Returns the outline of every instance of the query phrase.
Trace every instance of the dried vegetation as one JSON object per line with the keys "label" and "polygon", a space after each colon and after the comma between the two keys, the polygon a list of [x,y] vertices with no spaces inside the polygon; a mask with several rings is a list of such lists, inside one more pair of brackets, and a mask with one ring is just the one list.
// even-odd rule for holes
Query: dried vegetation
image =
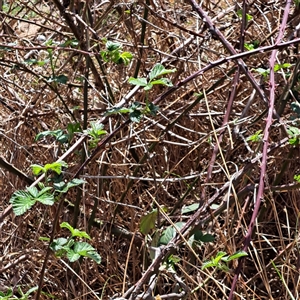
{"label": "dried vegetation", "polygon": [[[275,45],[287,3],[283,1],[249,1],[246,5],[248,20],[242,23],[243,1],[201,1],[198,7],[207,13],[215,27],[208,28],[193,1],[95,1],[73,2],[15,0],[4,3],[1,13],[0,62],[0,190],[1,194],[0,217],[0,292],[12,288],[16,297],[19,285],[24,292],[39,284],[48,244],[38,238],[51,235],[55,216],[59,213],[59,223],[66,221],[89,233],[102,259],[99,265],[88,259],[73,264],[51,255],[47,261],[40,299],[110,299],[114,294],[135,300],[129,289],[143,280],[138,299],[150,288],[148,299],[227,299],[233,290],[235,299],[299,299],[299,185],[293,178],[299,171],[299,146],[289,145],[287,130],[291,125],[297,127],[297,112],[290,103],[298,103],[298,43],[280,47],[276,57],[276,65],[290,64],[275,73],[275,110],[269,134],[266,173],[262,168],[264,139],[256,132],[265,130],[269,106],[258,93],[263,93],[269,102],[271,87],[268,73],[265,77],[257,69],[269,70],[270,50],[243,56],[246,74],[235,59],[214,63],[233,54],[225,47],[229,44],[236,53],[243,52],[245,43],[255,48]],[[55,162],[76,142],[78,146],[63,159],[70,165],[65,174],[66,180],[74,175],[88,156],[93,155],[79,175],[87,183],[67,193],[63,209],[37,204],[24,215],[17,217],[10,211],[9,201],[12,193],[33,183],[30,165]],[[186,245],[178,234],[168,249],[180,259],[175,264],[176,276],[165,270],[158,271],[154,289],[146,272],[151,264],[150,243],[140,232],[140,219],[157,207],[164,208],[168,218],[160,211],[155,227],[149,233],[152,239],[171,223],[192,221],[182,232],[187,239],[194,227],[215,236],[214,242],[194,244],[192,248]],[[145,115],[139,123],[130,122],[126,113],[103,117],[106,110],[119,105],[127,107],[134,101],[145,103],[146,92],[127,83],[129,77],[146,77],[157,62],[169,69],[175,68],[177,72],[167,75],[174,87],[154,86],[147,95],[160,108],[156,116]],[[76,133],[70,144],[61,145],[51,136],[35,142],[35,136],[42,131],[64,129],[71,123],[79,122],[82,129],[89,127],[90,122],[101,120],[107,133],[103,144],[91,149],[81,133]],[[98,53],[106,48],[102,37],[119,44],[134,56],[128,66],[104,61]],[[230,255],[245,248],[247,244],[248,257],[228,263],[229,271],[212,268],[202,269],[203,263],[223,251]],[[292,2],[282,42],[297,39],[298,9]],[[262,174],[264,178],[262,202],[254,222],[250,219],[258,204],[257,197]],[[189,214],[182,214],[182,208],[198,202],[201,207]],[[249,245],[245,239],[252,221],[254,228]],[[55,238],[67,233],[56,224]],[[257,133],[258,141],[246,140]],[[255,79],[256,87],[249,80],[249,73]],[[160,257],[155,263],[159,264],[167,257]],[[220,33],[225,39],[225,44],[220,41]],[[239,273],[237,285],[232,284]]]}

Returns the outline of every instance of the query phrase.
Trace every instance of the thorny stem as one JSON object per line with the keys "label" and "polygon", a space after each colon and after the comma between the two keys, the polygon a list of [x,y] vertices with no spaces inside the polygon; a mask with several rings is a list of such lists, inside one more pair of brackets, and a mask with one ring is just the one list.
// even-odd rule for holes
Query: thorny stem
{"label": "thorny stem", "polygon": [[[277,51],[278,50],[273,50],[269,61],[270,65],[270,94],[268,116],[266,121],[266,125],[264,133],[263,142],[263,151],[261,164],[260,169],[260,173],[259,186],[258,190],[255,204],[253,212],[246,236],[245,237],[244,245],[243,250],[247,251],[251,241],[251,237],[253,232],[255,221],[258,215],[261,202],[263,198],[266,170],[268,154],[269,136],[269,131],[272,124],[272,118],[275,101],[275,74],[274,69]],[[284,35],[285,30],[287,22],[291,4],[292,0],[287,0],[281,25],[279,30],[279,34],[276,41],[276,44],[279,44]],[[239,263],[234,276],[228,300],[232,300],[237,283],[238,278],[243,264],[243,259],[239,259]]]}

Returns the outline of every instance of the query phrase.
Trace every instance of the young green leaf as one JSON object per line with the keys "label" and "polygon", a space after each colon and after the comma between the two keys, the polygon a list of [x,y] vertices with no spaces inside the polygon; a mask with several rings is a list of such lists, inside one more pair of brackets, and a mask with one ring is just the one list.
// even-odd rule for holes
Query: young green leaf
{"label": "young green leaf", "polygon": [[296,175],[294,175],[294,180],[298,182],[299,184],[300,182],[300,174]]}
{"label": "young green leaf", "polygon": [[145,91],[147,91],[151,90],[153,86],[151,82],[147,83],[147,84],[144,88]]}
{"label": "young green leaf", "polygon": [[78,40],[76,39],[71,39],[66,41],[58,46],[63,47],[71,47],[73,48],[78,46],[79,44]]}
{"label": "young green leaf", "polygon": [[120,52],[120,57],[121,63],[123,63],[126,67],[129,64],[133,57],[133,55],[129,52],[122,52],[121,54]]}
{"label": "young green leaf", "polygon": [[141,218],[140,229],[141,233],[145,235],[148,235],[152,228],[153,229],[155,227],[155,223],[157,218],[158,212],[156,208],[149,213]]}
{"label": "young green leaf", "polygon": [[33,171],[34,176],[37,176],[41,173],[46,173],[46,169],[42,166],[35,164],[34,164],[30,166],[32,169],[32,173]]}
{"label": "young green leaf", "polygon": [[89,235],[84,231],[79,231],[78,229],[74,229],[68,222],[62,222],[60,225],[61,228],[67,228],[71,233],[72,237],[81,237],[89,239],[91,239]]}
{"label": "young green leaf", "polygon": [[140,86],[144,87],[147,86],[147,82],[146,78],[136,78],[130,77],[128,80],[129,83],[133,85]]}
{"label": "young green leaf", "polygon": [[91,123],[91,129],[88,129],[86,132],[90,135],[95,138],[99,138],[102,135],[106,134],[108,132],[102,128],[104,128],[104,125],[102,123],[92,122]]}
{"label": "young green leaf", "polygon": [[249,51],[254,50],[255,49],[253,44],[245,43],[244,44],[244,48]]}
{"label": "young green leaf", "polygon": [[214,267],[216,267],[216,265],[213,261],[209,260],[209,261],[204,262],[201,268],[203,270],[207,268]]}
{"label": "young green leaf", "polygon": [[161,64],[156,64],[151,71],[149,75],[149,80],[150,82],[154,79],[160,76],[176,72],[176,68],[168,70]]}
{"label": "young green leaf", "polygon": [[67,222],[62,222],[60,225],[61,228],[65,228],[69,230],[71,233],[72,234],[73,234],[74,228]]}
{"label": "young green leaf", "polygon": [[38,290],[38,286],[37,286],[30,288],[24,295],[24,297],[20,300],[27,300],[30,294],[37,290]]}
{"label": "young green leaf", "polygon": [[283,63],[285,64],[275,64],[274,68],[274,72],[276,72],[282,69],[290,68],[292,65],[288,63]]}
{"label": "young green leaf", "polygon": [[299,144],[300,134],[300,130],[296,127],[289,126],[287,130],[288,134],[292,137],[289,140],[289,144],[293,145],[297,145]]}
{"label": "young green leaf", "polygon": [[221,251],[217,253],[216,257],[212,259],[216,265],[217,265],[222,258],[223,257],[228,253]]}
{"label": "young green leaf", "polygon": [[172,87],[173,85],[171,81],[167,78],[163,78],[159,79],[151,81],[151,84],[154,85],[159,85],[157,84],[162,85]]}
{"label": "young green leaf", "polygon": [[12,196],[10,200],[14,213],[18,216],[23,214],[28,210],[38,201],[44,204],[49,205],[53,205],[54,201],[54,197],[52,194],[48,193],[49,189],[49,187],[45,188],[41,191],[39,192],[36,187],[28,187],[26,191],[16,191]]}
{"label": "young green leaf", "polygon": [[248,256],[247,252],[243,251],[239,251],[229,256],[224,257],[220,258],[223,260],[221,261],[227,262],[243,257]]}
{"label": "young green leaf", "polygon": [[246,138],[248,139],[245,140],[249,141],[254,142],[259,142],[263,139],[262,138],[263,135],[261,134],[262,130],[258,130],[257,132],[256,130],[256,133]]}
{"label": "young green leaf", "polygon": [[60,175],[62,171],[62,167],[68,168],[68,164],[66,162],[62,161],[58,161],[50,164],[46,164],[44,167],[46,171],[52,170],[53,171],[59,175]]}
{"label": "young green leaf", "polygon": [[[240,10],[236,10],[238,11],[236,12],[239,17],[242,18],[243,14],[243,10],[242,9],[238,9]],[[250,14],[246,14],[246,20],[249,21],[253,19],[253,18]]]}
{"label": "young green leaf", "polygon": [[270,71],[271,70],[262,68],[259,68],[255,69],[255,71],[262,75],[264,77],[268,76],[270,72]]}

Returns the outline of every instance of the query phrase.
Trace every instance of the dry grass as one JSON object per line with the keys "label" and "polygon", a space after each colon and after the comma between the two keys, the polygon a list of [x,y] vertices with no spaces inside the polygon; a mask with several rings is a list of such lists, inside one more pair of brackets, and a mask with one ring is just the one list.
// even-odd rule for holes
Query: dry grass
{"label": "dry grass", "polygon": [[[232,182],[228,189],[215,198],[214,205],[225,205],[220,213],[213,213],[213,207],[206,209],[197,221],[201,231],[215,235],[215,242],[193,246],[196,255],[181,243],[175,254],[181,259],[175,264],[176,273],[191,291],[186,299],[227,299],[238,262],[229,263],[230,273],[211,268],[202,270],[202,264],[220,251],[232,254],[242,249],[255,204],[260,172],[260,158],[250,165],[249,161],[260,155],[262,143],[246,142],[246,138],[265,128],[265,115],[260,115],[267,107],[257,94],[245,75],[241,73],[228,124],[222,127],[228,101],[233,85],[235,63],[231,61],[214,67],[180,87],[160,102],[157,116],[145,116],[140,123],[130,123],[114,135],[110,141],[85,168],[81,176],[87,181],[80,191],[75,189],[67,194],[67,200],[74,204],[79,196],[80,212],[76,228],[89,232],[93,245],[101,255],[103,261],[98,265],[89,260],[71,264],[66,260],[51,256],[47,263],[41,299],[108,299],[117,293],[121,295],[137,282],[151,263],[148,251],[149,242],[140,233],[140,219],[156,206],[153,198],[166,210],[172,222],[187,221],[187,216],[180,213],[183,206],[203,201],[203,205],[221,190],[226,183]],[[140,61],[139,77],[145,77],[156,63],[162,62],[167,69],[176,68],[176,72],[168,76],[174,84],[178,84],[196,71],[229,54],[222,44],[207,32],[202,21],[187,1],[149,1],[151,9],[145,24],[144,48],[140,41],[145,8],[144,1],[116,3],[91,1],[89,9],[94,19],[93,25],[94,35],[80,20],[88,22],[87,11],[76,8],[80,18],[71,17],[80,40],[78,47],[65,49],[56,47],[76,35],[53,1],[9,1],[1,13],[0,59],[0,158],[29,176],[31,164],[44,164],[56,161],[67,149],[50,138],[35,142],[34,137],[42,131],[68,128],[68,124],[77,121],[84,127],[84,120],[89,122],[101,119],[104,111],[119,103],[134,87],[126,81],[133,75]],[[299,278],[300,262],[298,244],[299,191],[297,185],[290,188],[282,187],[295,182],[293,176],[299,173],[299,147],[285,143],[269,152],[264,196],[249,249],[249,255],[244,260],[236,289],[235,299],[288,299],[292,296],[299,300]],[[38,284],[48,245],[38,237],[50,235],[57,208],[36,205],[20,218],[10,214],[0,223],[0,292],[12,288],[16,297],[18,285],[25,291]],[[281,1],[253,1],[248,7],[248,12],[253,18],[248,24],[245,39],[247,44],[259,39],[260,46],[272,45],[277,36],[285,3]],[[237,14],[238,5],[230,1],[204,1],[200,4],[238,53],[241,21]],[[106,63],[92,54],[104,49],[103,37],[120,42],[124,50],[132,53],[135,57],[128,66]],[[289,81],[287,74],[298,74],[298,69],[294,68],[297,59],[295,46],[279,50],[277,64],[290,63],[292,67],[276,72],[276,97],[278,102]],[[10,169],[1,163],[0,173],[1,211],[5,210],[14,191],[25,188],[26,183]],[[264,80],[255,68],[268,68],[270,52],[249,56],[243,60],[268,97],[269,93],[268,78]],[[165,295],[175,291],[177,283],[168,271],[160,271],[153,295]],[[47,40],[52,39],[55,74],[68,76],[67,84],[48,83],[47,78],[52,75],[48,51],[41,49],[43,36]],[[69,177],[75,174],[82,162],[82,153],[92,154],[85,143],[65,159],[70,167],[66,172]],[[108,136],[119,125],[127,120],[127,114],[108,117],[103,121]],[[286,137],[286,132],[275,121],[270,132],[270,149]],[[210,179],[207,174],[217,136],[224,133]],[[281,115],[281,122],[287,127],[294,112],[289,108],[295,94],[286,99],[287,103]],[[293,5],[284,41],[287,41],[297,23],[297,11]],[[65,205],[58,221],[74,222],[73,207]],[[169,224],[162,214],[151,232],[152,238]],[[149,92],[149,100],[153,101],[169,88],[156,86]],[[124,106],[134,101],[145,102],[145,93],[141,88]],[[96,221],[89,231],[88,222],[96,202]],[[47,62],[43,66],[23,63],[28,58]],[[240,117],[252,93],[254,98],[245,117]],[[233,175],[244,167],[248,167],[236,181]],[[86,64],[87,50],[92,55],[88,69]],[[66,232],[58,228],[56,237],[65,236]],[[81,136],[78,132],[70,144],[75,144]],[[283,278],[281,280],[272,264],[273,260]],[[234,134],[238,121],[240,135]],[[204,90],[207,97],[198,97]]]}

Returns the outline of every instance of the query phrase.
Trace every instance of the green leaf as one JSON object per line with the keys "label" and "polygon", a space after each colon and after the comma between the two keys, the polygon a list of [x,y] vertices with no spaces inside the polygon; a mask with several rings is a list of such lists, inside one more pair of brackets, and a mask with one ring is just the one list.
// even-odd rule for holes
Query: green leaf
{"label": "green leaf", "polygon": [[248,256],[247,252],[243,251],[239,251],[229,256],[224,257],[220,258],[223,259],[221,260],[227,262],[243,257]]}
{"label": "green leaf", "polygon": [[46,173],[46,169],[42,166],[35,164],[34,164],[30,166],[32,169],[32,173],[33,171],[34,176],[37,176],[41,173]]}
{"label": "green leaf", "polygon": [[53,241],[50,245],[50,249],[54,251],[54,252],[58,251],[62,249],[67,245],[68,241],[68,239],[62,237],[54,240]]}
{"label": "green leaf", "polygon": [[92,122],[90,123],[91,127],[84,131],[84,132],[94,138],[98,138],[102,135],[106,134],[108,132],[102,128],[104,128],[104,125],[102,123]]}
{"label": "green leaf", "polygon": [[138,110],[136,110],[134,111],[129,114],[129,117],[132,122],[139,123],[142,117],[143,117],[143,113],[140,111]]}
{"label": "green leaf", "polygon": [[260,142],[262,139],[262,133],[261,135],[262,130],[258,130],[257,132],[256,130],[256,133],[246,138],[248,139],[245,140],[255,142]]}
{"label": "green leaf", "polygon": [[36,202],[36,200],[32,198],[32,197],[29,192],[24,191],[22,190],[18,190],[20,191],[16,191],[12,196],[9,202],[12,204],[12,207],[15,214],[16,215],[18,216],[23,214],[33,206]]}
{"label": "green leaf", "polygon": [[98,264],[102,263],[101,262],[101,256],[95,251],[88,251],[86,255],[86,257],[87,257],[93,260]]}
{"label": "green leaf", "polygon": [[33,198],[38,198],[39,193],[38,189],[34,186],[32,187],[27,187],[26,189]]}
{"label": "green leaf", "polygon": [[296,127],[289,126],[287,130],[288,133],[292,138],[289,139],[289,144],[294,145],[298,145],[299,143],[300,134],[300,130]]}
{"label": "green leaf", "polygon": [[269,69],[259,68],[258,68],[254,70],[260,74],[265,77],[269,75],[270,71]]}
{"label": "green leaf", "polygon": [[162,85],[172,87],[173,85],[172,83],[169,79],[165,78],[161,78],[161,79],[151,81],[151,84],[154,85]]}
{"label": "green leaf", "polygon": [[152,83],[148,83],[144,88],[145,91],[151,90],[153,86]]}
{"label": "green leaf", "polygon": [[52,190],[52,187],[50,186],[44,186],[42,183],[40,186],[39,184],[40,190],[38,193],[38,197],[39,197],[45,193]]}
{"label": "green leaf", "polygon": [[296,127],[289,126],[287,130],[288,134],[293,137],[296,137],[300,135],[300,130]]}
{"label": "green leaf", "polygon": [[150,114],[154,116],[156,116],[158,111],[159,111],[159,107],[155,105],[151,102],[148,107],[150,111]]}
{"label": "green leaf", "polygon": [[71,233],[72,234],[74,230],[74,228],[67,222],[62,222],[60,225],[61,228],[67,228]]}
{"label": "green leaf", "polygon": [[38,290],[38,286],[34,287],[33,287],[28,290],[25,294],[24,297],[25,295],[24,300],[26,299],[27,300],[29,295],[35,291]]}
{"label": "green leaf", "polygon": [[172,255],[169,256],[167,260],[169,264],[170,263],[175,264],[180,262],[181,261],[180,257],[176,256],[172,254]]}
{"label": "green leaf", "polygon": [[40,195],[39,194],[38,198],[36,198],[37,201],[45,205],[53,205],[55,202],[54,195],[49,193],[44,193]]}
{"label": "green leaf", "polygon": [[187,206],[184,206],[181,211],[182,214],[187,214],[197,210],[199,207],[199,203],[195,203]]}
{"label": "green leaf", "polygon": [[66,84],[68,80],[68,77],[64,75],[60,75],[58,76],[53,76],[47,77],[47,81],[50,82],[57,82],[62,84]]}
{"label": "green leaf", "polygon": [[212,242],[216,239],[215,238],[213,235],[207,234],[204,235],[202,231],[198,230],[197,230],[194,235],[194,239],[197,241],[198,241],[205,243]]}
{"label": "green leaf", "polygon": [[36,59],[27,59],[29,60],[24,60],[24,63],[30,65],[34,64],[39,66],[43,66],[50,61],[48,60],[46,60],[40,61]]}
{"label": "green leaf", "polygon": [[73,48],[73,47],[77,47],[79,44],[78,40],[74,39],[69,39],[71,40],[68,40],[58,46],[61,47],[69,47],[69,46]]}
{"label": "green leaf", "polygon": [[294,175],[294,180],[300,183],[300,174],[296,175]]}
{"label": "green leaf", "polygon": [[142,109],[142,106],[140,102],[133,102],[130,107],[131,111],[140,110]]}
{"label": "green leaf", "polygon": [[80,123],[76,122],[78,123],[69,123],[67,126],[68,138],[68,142],[70,142],[73,138],[74,134],[77,132],[82,132],[80,125]]}
{"label": "green leaf", "polygon": [[[173,226],[169,226],[166,230],[164,230],[160,239],[159,242],[160,245],[166,245],[175,237],[176,233],[177,232]],[[185,222],[178,222],[174,224],[177,228],[179,231],[185,224]]]}
{"label": "green leaf", "polygon": [[292,65],[288,63],[283,63],[285,64],[275,64],[274,68],[274,72],[276,72],[282,69],[290,68]]}
{"label": "green leaf", "polygon": [[13,295],[12,289],[9,289],[5,292],[7,293],[1,292],[0,293],[0,297],[1,297],[0,299],[3,300],[10,300]]}
{"label": "green leaf", "polygon": [[255,49],[253,44],[244,43],[244,46],[246,50],[250,51]]}
{"label": "green leaf", "polygon": [[85,231],[81,231],[77,229],[74,229],[73,233],[72,231],[72,237],[76,237],[85,238],[90,240],[91,238]]}
{"label": "green leaf", "polygon": [[91,239],[89,235],[84,231],[79,231],[78,229],[74,229],[68,222],[62,222],[60,225],[61,228],[67,228],[71,233],[72,237],[83,237],[89,239]]}
{"label": "green leaf", "polygon": [[[236,12],[239,17],[242,18],[243,14],[243,10],[242,9],[238,9],[240,10],[236,10],[238,11]],[[249,21],[253,19],[253,18],[250,14],[246,14],[246,20]]]}
{"label": "green leaf", "polygon": [[54,181],[53,186],[55,190],[56,191],[60,193],[66,193],[68,191],[68,187],[66,183],[63,181],[58,181],[60,182],[55,182]]}
{"label": "green leaf", "polygon": [[68,250],[66,255],[68,259],[70,262],[74,262],[78,260],[80,258],[80,254],[76,253],[74,250],[70,249]]}
{"label": "green leaf", "polygon": [[144,87],[147,86],[147,82],[146,78],[136,78],[130,77],[128,80],[129,83],[133,85],[140,86]]}
{"label": "green leaf", "polygon": [[149,213],[141,218],[140,229],[141,233],[145,235],[148,235],[152,228],[153,229],[155,227],[155,223],[157,219],[158,211],[156,208]]}
{"label": "green leaf", "polygon": [[73,179],[69,182],[67,184],[68,188],[70,188],[81,185],[82,184],[86,183],[86,181],[82,179],[75,178]]}
{"label": "green leaf", "polygon": [[75,242],[74,247],[73,249],[75,253],[77,253],[82,256],[87,256],[87,252],[91,251],[95,251],[95,248],[93,247],[89,244],[85,242]]}
{"label": "green leaf", "polygon": [[130,62],[132,60],[133,56],[130,52],[122,52],[120,55],[120,59],[125,66],[127,66]]}
{"label": "green leaf", "polygon": [[165,75],[167,74],[176,72],[176,69],[167,70],[162,64],[156,64],[151,71],[149,75],[149,80],[150,82],[154,79],[160,76]]}
{"label": "green leaf", "polygon": [[292,111],[296,113],[298,118],[300,118],[300,104],[297,102],[293,102],[292,101],[291,106]]}
{"label": "green leaf", "polygon": [[62,167],[66,167],[67,169],[68,165],[67,163],[63,161],[59,161],[58,163],[58,161],[50,164],[46,164],[44,167],[46,170],[47,171],[51,170],[58,174],[59,175],[61,174],[62,168]]}
{"label": "green leaf", "polygon": [[105,116],[114,115],[119,113],[124,114],[132,112],[133,111],[129,108],[112,108],[114,109],[110,109],[105,112]]}
{"label": "green leaf", "polygon": [[121,44],[117,42],[107,41],[106,44],[106,49],[110,52],[117,51],[115,50],[120,50],[122,49],[122,45]]}
{"label": "green leaf", "polygon": [[218,252],[215,258],[213,258],[214,263],[217,265],[222,258],[223,257],[228,253],[221,251],[219,252]]}
{"label": "green leaf", "polygon": [[294,145],[295,146],[299,144],[299,139],[295,137],[290,139],[289,138],[289,143],[290,145]]}
{"label": "green leaf", "polygon": [[64,131],[60,129],[52,131],[45,131],[40,133],[36,135],[35,140],[36,141],[37,141],[45,137],[50,135],[51,136],[55,137],[57,141],[61,142],[62,143],[66,142],[68,139],[66,134],[64,134]]}
{"label": "green leaf", "polygon": [[200,240],[201,241],[204,243],[213,242],[215,241],[215,237],[213,235],[209,234],[206,234],[202,236]]}
{"label": "green leaf", "polygon": [[203,263],[202,267],[200,268],[203,270],[207,268],[214,267],[216,267],[216,264],[212,261],[209,260],[209,261]]}
{"label": "green leaf", "polygon": [[69,182],[65,183],[64,181],[55,182],[53,185],[54,188],[57,192],[64,193],[68,192],[69,189],[76,186],[80,185],[87,182],[81,179],[74,178]]}

